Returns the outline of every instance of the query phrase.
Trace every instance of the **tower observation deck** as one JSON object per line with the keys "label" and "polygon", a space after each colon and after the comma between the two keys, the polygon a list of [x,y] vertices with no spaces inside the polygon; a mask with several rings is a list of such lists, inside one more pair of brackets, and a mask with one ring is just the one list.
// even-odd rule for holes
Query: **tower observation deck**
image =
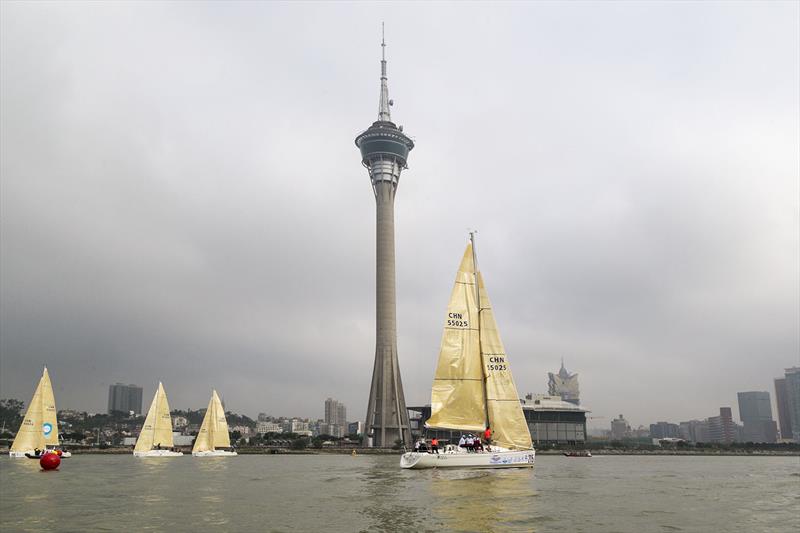
{"label": "tower observation deck", "polygon": [[365,445],[377,447],[392,447],[398,440],[405,444],[412,444],[408,414],[405,402],[397,355],[395,267],[394,222],[394,201],[401,171],[407,167],[408,156],[415,143],[391,119],[390,108],[393,103],[388,96],[387,64],[385,57],[385,40],[382,40],[381,83],[378,120],[365,131],[356,137],[355,142],[361,153],[362,163],[368,170],[376,202],[376,345],[373,371],[365,427]]}

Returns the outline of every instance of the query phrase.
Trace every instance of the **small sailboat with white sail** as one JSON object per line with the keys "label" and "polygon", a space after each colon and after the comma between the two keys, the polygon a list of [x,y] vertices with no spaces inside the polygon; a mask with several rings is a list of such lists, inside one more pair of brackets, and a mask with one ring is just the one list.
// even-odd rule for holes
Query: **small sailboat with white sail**
{"label": "small sailboat with white sail", "polygon": [[182,456],[183,452],[173,451],[173,438],[172,425],[169,406],[163,384],[159,382],[158,388],[149,409],[141,431],[135,445],[133,455],[137,457],[161,457]]}
{"label": "small sailboat with white sail", "polygon": [[405,468],[499,468],[534,467],[535,453],[511,372],[508,357],[501,341],[483,278],[477,267],[474,233],[470,233],[470,240],[462,259],[448,306],[439,358],[431,394],[431,415],[425,424],[427,428],[452,430],[480,434],[491,427],[492,443],[483,451],[470,451],[452,444],[447,445],[440,453],[408,452],[401,456],[400,467]]}
{"label": "small sailboat with white sail", "polygon": [[216,390],[213,390],[202,424],[194,443],[192,451],[192,456],[203,457],[221,457],[234,456],[238,455],[236,451],[223,449],[225,448],[231,448],[228,426],[223,406]]}
{"label": "small sailboat with white sail", "polygon": [[63,457],[71,457],[70,453],[55,449],[59,444],[55,399],[48,371],[45,365],[43,372],[13,443],[9,451],[9,456],[15,458],[30,458],[37,459],[46,453],[57,453]]}

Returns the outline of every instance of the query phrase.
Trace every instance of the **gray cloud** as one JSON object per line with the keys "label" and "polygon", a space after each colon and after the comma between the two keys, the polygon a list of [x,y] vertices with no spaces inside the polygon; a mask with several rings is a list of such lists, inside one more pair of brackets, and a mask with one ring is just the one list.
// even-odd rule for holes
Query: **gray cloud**
{"label": "gray cloud", "polygon": [[478,228],[480,259],[520,391],[540,392],[562,355],[581,376],[584,402],[600,417],[624,412],[635,424],[712,415],[720,405],[733,405],[736,390],[772,390],[771,379],[799,358],[800,144],[798,5],[793,3],[675,4],[427,4],[32,4],[2,3],[0,163],[1,395],[28,400],[42,363],[50,367],[60,407],[103,411],[108,382],[142,383],[150,392],[162,379],[174,407],[201,407],[214,386],[236,412],[321,416],[324,397],[334,396],[348,404],[350,418],[363,417],[374,350],[374,200],[352,140],[378,113],[378,21],[386,19],[393,116],[417,142],[400,187],[396,209],[400,360],[408,402],[427,403],[441,332],[441,320],[468,228]]}

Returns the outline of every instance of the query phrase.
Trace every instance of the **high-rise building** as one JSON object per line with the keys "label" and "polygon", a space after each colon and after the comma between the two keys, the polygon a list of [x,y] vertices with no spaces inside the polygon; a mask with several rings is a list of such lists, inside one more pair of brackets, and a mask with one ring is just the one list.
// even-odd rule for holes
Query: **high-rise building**
{"label": "high-rise building", "polygon": [[658,422],[654,424],[650,424],[649,436],[653,439],[682,438],[679,426],[677,424],[665,422]]}
{"label": "high-rise building", "polygon": [[791,437],[794,442],[800,443],[800,367],[785,368],[784,380],[785,378],[785,394],[787,406],[788,416],[791,426]]}
{"label": "high-rise building", "polygon": [[110,414],[115,411],[126,413],[132,412],[138,415],[142,414],[142,387],[132,384],[126,385],[121,383],[117,383],[109,386],[108,403],[108,413]]}
{"label": "high-rise building", "polygon": [[773,443],[777,441],[777,426],[772,417],[771,401],[769,393],[765,391],[750,391],[737,393],[740,416],[743,426],[742,440],[746,442]]}
{"label": "high-rise building", "polygon": [[578,374],[572,374],[567,371],[564,365],[564,360],[562,358],[560,371],[556,374],[552,373],[548,373],[549,380],[548,383],[548,396],[560,396],[562,400],[578,405],[580,404],[579,395]]}
{"label": "high-rise building", "polygon": [[346,409],[345,405],[331,398],[325,400],[324,413],[324,421],[326,424],[341,425],[346,425]]}
{"label": "high-rise building", "polygon": [[618,418],[611,420],[611,438],[614,440],[621,440],[630,436],[631,429],[629,424],[627,420],[626,421],[621,413]]}
{"label": "high-rise building", "polygon": [[791,419],[789,415],[788,398],[786,388],[786,378],[775,378],[774,382],[777,412],[781,439],[786,440],[792,440],[792,430]]}
{"label": "high-rise building", "polygon": [[708,428],[707,441],[720,443],[729,444],[736,440],[737,432],[737,427],[733,421],[731,407],[721,407],[719,416],[707,418]]}
{"label": "high-rise building", "polygon": [[683,421],[679,423],[679,433],[680,437],[689,442],[703,442],[707,441],[707,428],[708,426],[707,421],[700,420]]}
{"label": "high-rise building", "polygon": [[394,201],[401,172],[407,165],[408,156],[415,143],[403,133],[403,128],[392,122],[389,108],[393,104],[388,95],[387,63],[385,57],[385,41],[382,41],[381,80],[378,120],[356,138],[355,143],[360,150],[363,164],[368,170],[376,202],[376,243],[377,251],[376,280],[376,346],[373,373],[368,403],[365,428],[367,437],[364,442],[366,446],[391,447],[397,441],[411,443],[410,425],[404,397],[397,352],[394,231]]}

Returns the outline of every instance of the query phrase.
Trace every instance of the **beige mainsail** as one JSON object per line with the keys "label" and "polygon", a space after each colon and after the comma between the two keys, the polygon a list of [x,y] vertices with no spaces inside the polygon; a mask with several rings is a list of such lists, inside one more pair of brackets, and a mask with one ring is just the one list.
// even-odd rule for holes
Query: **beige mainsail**
{"label": "beige mainsail", "polygon": [[509,449],[532,449],[531,435],[526,423],[520,400],[512,375],[509,361],[499,334],[489,298],[481,273],[478,272],[480,295],[480,347],[486,379],[487,408],[493,443]]}
{"label": "beige mainsail", "polygon": [[39,381],[14,441],[10,449],[11,452],[27,452],[36,449],[44,449],[46,444],[43,428],[43,405],[42,398],[43,376]]}
{"label": "beige mainsail", "polygon": [[225,448],[230,447],[229,431],[223,408],[219,397],[215,389],[213,391],[204,418],[193,447],[192,452],[212,451],[216,448]]}
{"label": "beige mainsail", "polygon": [[447,311],[437,368],[432,389],[431,402],[431,416],[426,423],[427,427],[470,431],[482,431],[486,426],[486,410],[484,390],[484,377],[480,352],[479,337],[478,309],[476,300],[474,259],[472,245],[468,244],[459,267]]}
{"label": "beige mainsail", "polygon": [[173,442],[172,427],[169,407],[165,391],[161,382],[159,382],[159,386],[149,409],[144,423],[138,439],[135,446],[134,451],[141,452],[145,452],[150,450],[157,446],[164,448],[169,448],[173,447]]}

